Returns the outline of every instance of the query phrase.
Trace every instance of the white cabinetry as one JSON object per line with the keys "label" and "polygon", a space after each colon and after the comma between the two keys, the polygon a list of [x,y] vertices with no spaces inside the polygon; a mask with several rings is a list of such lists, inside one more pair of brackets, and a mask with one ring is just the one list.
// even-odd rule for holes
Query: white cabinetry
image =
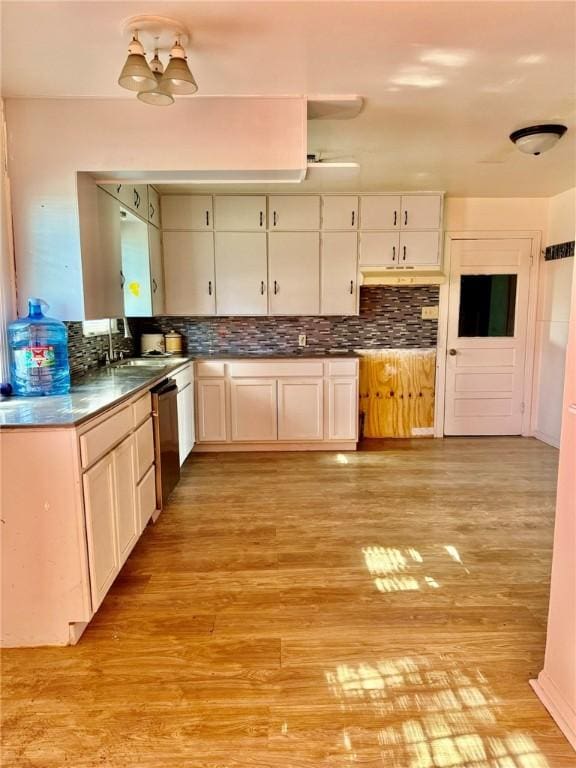
{"label": "white cabinetry", "polygon": [[155,227],[159,228],[161,224],[160,211],[160,196],[154,187],[148,186],[148,221]]}
{"label": "white cabinetry", "polygon": [[416,231],[414,232],[402,232],[400,236],[400,241],[399,262],[401,266],[436,266],[439,262],[439,231]]}
{"label": "white cabinetry", "polygon": [[327,438],[331,440],[351,440],[356,439],[358,427],[358,383],[356,378],[350,377],[330,377],[327,382],[328,396],[328,413]]}
{"label": "white cabinetry", "polygon": [[398,264],[399,252],[399,234],[393,231],[389,232],[363,232],[360,233],[359,254],[359,262],[360,266],[393,266]]}
{"label": "white cabinetry", "polygon": [[162,315],[165,311],[164,276],[162,254],[162,250],[161,231],[152,225],[148,225],[148,229],[149,247],[150,273],[152,297],[152,315]]}
{"label": "white cabinetry", "polygon": [[270,315],[318,315],[320,309],[319,294],[320,290],[319,259],[319,234],[315,232],[271,232],[269,236],[268,252],[269,258],[270,304]]}
{"label": "white cabinetry", "polygon": [[357,245],[357,232],[323,232],[321,238],[321,290],[320,311],[321,315],[350,315],[357,314],[358,299],[357,272],[358,268]]}
{"label": "white cabinetry", "polygon": [[360,198],[360,229],[364,231],[369,230],[389,230],[399,228],[400,224],[401,204],[401,197],[392,195],[362,195]]}
{"label": "white cabinetry", "polygon": [[213,226],[213,210],[212,195],[167,195],[161,197],[161,214],[163,230],[210,230]]}
{"label": "white cabinetry", "polygon": [[179,315],[214,315],[216,308],[214,253],[214,237],[212,232],[165,232],[163,236],[165,295],[166,313]]}
{"label": "white cabinetry", "polygon": [[400,225],[403,229],[419,230],[428,229],[438,229],[441,224],[441,204],[442,200],[440,195],[407,195],[402,197],[402,209]]}
{"label": "white cabinetry", "polygon": [[180,465],[182,465],[190,453],[194,445],[194,408],[193,385],[188,382],[177,394],[178,425],[179,441],[179,455]]}
{"label": "white cabinetry", "polygon": [[[136,463],[134,438],[131,434],[112,453],[114,469],[115,499],[116,520],[119,563],[121,568],[130,553],[139,535],[139,519],[136,498],[136,486],[135,469]],[[151,431],[149,436],[151,447],[153,438]]]}
{"label": "white cabinetry", "polygon": [[322,440],[323,436],[323,378],[306,378],[296,379],[278,379],[278,440],[297,441]]}
{"label": "white cabinetry", "polygon": [[199,442],[224,442],[228,439],[227,420],[226,387],[224,379],[205,379],[199,378],[197,382],[196,423],[196,434]]}
{"label": "white cabinetry", "polygon": [[356,230],[358,227],[358,196],[348,195],[331,195],[322,197],[322,230]]}
{"label": "white cabinetry", "polygon": [[398,268],[422,266],[434,267],[439,264],[440,248],[439,231],[406,231],[392,232],[364,232],[360,233],[359,262],[360,267],[368,266],[377,267]]}
{"label": "white cabinetry", "polygon": [[231,393],[231,440],[236,441],[253,442],[277,440],[277,391],[276,380],[263,378],[251,379],[231,379],[230,387]]}
{"label": "white cabinetry", "polygon": [[134,317],[152,316],[153,299],[150,262],[149,237],[149,224],[126,210],[122,210],[120,238],[121,236],[122,267],[124,302],[124,315]]}
{"label": "white cabinetry", "polygon": [[316,195],[273,195],[268,198],[269,212],[269,229],[283,231],[297,231],[318,230],[320,226],[320,197]]}
{"label": "white cabinetry", "polygon": [[217,289],[216,307],[218,315],[267,315],[268,303],[267,246],[265,233],[239,232],[215,232],[215,277]]}
{"label": "white cabinetry", "polygon": [[217,195],[214,200],[214,228],[221,231],[266,231],[266,196],[240,195]]}

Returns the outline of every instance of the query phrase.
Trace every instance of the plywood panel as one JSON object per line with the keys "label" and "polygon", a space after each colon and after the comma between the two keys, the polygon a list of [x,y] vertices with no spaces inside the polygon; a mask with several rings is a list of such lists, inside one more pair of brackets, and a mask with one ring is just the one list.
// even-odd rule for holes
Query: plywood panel
{"label": "plywood panel", "polygon": [[360,408],[363,427],[362,432],[364,437],[411,437],[422,436],[422,430],[429,430],[431,436],[434,422],[435,370],[436,354],[435,350],[373,350],[363,352],[360,361]]}

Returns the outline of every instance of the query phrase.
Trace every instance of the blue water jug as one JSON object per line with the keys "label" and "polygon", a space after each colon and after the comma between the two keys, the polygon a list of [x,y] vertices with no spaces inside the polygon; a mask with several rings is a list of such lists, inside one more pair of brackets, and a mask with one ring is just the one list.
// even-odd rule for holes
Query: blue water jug
{"label": "blue water jug", "polygon": [[8,340],[11,353],[11,380],[14,396],[36,396],[66,394],[70,391],[70,375],[67,345],[67,329],[63,322],[44,316],[42,309],[49,307],[42,299],[29,298],[29,315],[8,325]]}

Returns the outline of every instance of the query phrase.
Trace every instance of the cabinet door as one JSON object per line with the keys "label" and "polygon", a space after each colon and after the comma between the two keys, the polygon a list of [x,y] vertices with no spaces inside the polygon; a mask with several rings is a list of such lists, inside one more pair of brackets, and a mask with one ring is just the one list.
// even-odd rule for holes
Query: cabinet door
{"label": "cabinet door", "polygon": [[401,200],[400,196],[387,195],[362,195],[360,198],[360,229],[365,230],[390,230],[399,228],[400,224],[401,204]]}
{"label": "cabinet door", "polygon": [[124,302],[122,282],[122,254],[120,229],[121,221],[121,205],[116,199],[99,187],[96,191],[96,233],[92,228],[90,238],[90,248],[83,248],[82,263],[84,290],[85,319],[97,319],[107,317],[120,317],[124,315]]}
{"label": "cabinet door", "polygon": [[179,444],[179,451],[180,467],[182,465],[192,450],[194,443],[194,429],[193,388],[191,384],[187,384],[184,388],[179,391],[177,395],[178,428]]}
{"label": "cabinet door", "polygon": [[320,197],[315,195],[273,195],[268,198],[269,206],[269,228],[282,231],[289,230],[295,231],[316,230],[320,229]]}
{"label": "cabinet door", "polygon": [[130,212],[123,209],[121,223],[121,241],[124,302],[124,315],[134,317],[148,317],[152,315],[152,289],[150,267],[149,238],[148,229],[149,225]]}
{"label": "cabinet door", "polygon": [[161,197],[161,217],[163,230],[204,230],[211,229],[213,225],[212,196],[208,195],[169,195]]}
{"label": "cabinet door", "polygon": [[321,315],[349,315],[358,314],[357,301],[357,234],[353,232],[323,232],[321,240]]}
{"label": "cabinet door", "polygon": [[139,531],[139,518],[136,500],[136,474],[135,469],[136,461],[134,435],[130,435],[112,452],[114,471],[116,521],[120,568],[122,566],[136,542]]}
{"label": "cabinet door", "polygon": [[438,229],[440,226],[441,202],[441,196],[437,195],[408,195],[402,197],[402,204],[401,227],[404,229],[411,229],[415,230],[426,229]]}
{"label": "cabinet door", "polygon": [[318,233],[293,233],[275,232],[269,234],[268,250],[269,256],[269,285],[270,315],[319,315],[320,262]]}
{"label": "cabinet door", "polygon": [[397,266],[399,258],[399,234],[396,232],[360,232],[359,260],[360,266],[373,266],[378,267]]}
{"label": "cabinet door", "polygon": [[311,440],[321,440],[323,436],[323,378],[304,378],[300,379],[278,379],[278,439],[294,441]]}
{"label": "cabinet door", "polygon": [[161,220],[160,217],[160,198],[159,194],[154,187],[148,185],[148,221],[156,227],[160,227]]}
{"label": "cabinet door", "polygon": [[213,232],[163,232],[164,285],[166,313],[176,315],[214,315],[216,310],[215,295],[214,245]]}
{"label": "cabinet door", "polygon": [[96,611],[120,569],[120,565],[116,530],[114,472],[112,454],[108,454],[83,475],[84,503],[85,507],[92,607]]}
{"label": "cabinet door", "polygon": [[322,197],[322,229],[327,230],[356,230],[358,227],[358,197],[349,195],[331,195]]}
{"label": "cabinet door", "polygon": [[217,314],[222,315],[266,315],[268,301],[267,292],[267,253],[265,233],[248,233],[216,232],[215,237],[215,262],[217,293]]}
{"label": "cabinet door", "polygon": [[163,315],[165,311],[164,279],[162,259],[161,231],[152,225],[149,225],[148,230],[150,265],[151,291],[152,293],[152,315]]}
{"label": "cabinet door", "polygon": [[439,241],[440,233],[437,231],[423,232],[403,232],[400,237],[400,266],[424,265],[435,266],[439,265]]}
{"label": "cabinet door", "polygon": [[148,186],[145,184],[136,184],[132,186],[132,204],[130,206],[138,215],[147,220],[148,218]]}
{"label": "cabinet door", "polygon": [[357,440],[358,428],[358,414],[359,410],[358,403],[357,382],[356,378],[341,378],[328,378],[328,421],[327,440]]}
{"label": "cabinet door", "polygon": [[269,441],[277,439],[277,388],[275,379],[231,379],[231,437],[233,441]]}
{"label": "cabinet door", "polygon": [[140,482],[137,489],[138,508],[139,516],[139,531],[142,532],[155,511],[156,507],[155,469],[153,464]]}
{"label": "cabinet door", "polygon": [[257,231],[266,229],[266,197],[250,195],[215,195],[214,201],[215,229],[223,231]]}
{"label": "cabinet door", "polygon": [[198,379],[197,386],[196,434],[199,442],[225,442],[228,438],[226,420],[226,388],[224,379]]}

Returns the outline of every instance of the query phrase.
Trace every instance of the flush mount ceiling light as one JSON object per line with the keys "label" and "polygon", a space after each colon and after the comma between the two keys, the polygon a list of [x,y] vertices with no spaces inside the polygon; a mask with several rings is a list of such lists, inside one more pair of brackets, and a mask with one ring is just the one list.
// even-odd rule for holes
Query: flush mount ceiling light
{"label": "flush mount ceiling light", "polygon": [[[139,100],[145,103],[157,106],[168,106],[175,102],[174,95],[190,95],[199,90],[194,77],[188,66],[185,46],[189,38],[187,31],[180,22],[160,16],[136,16],[127,20],[124,25],[124,33],[132,38],[128,50],[128,57],[121,72],[118,82],[123,87],[136,92]],[[158,52],[169,52],[170,59],[165,71]],[[154,56],[148,65],[145,55],[145,47],[149,50],[154,50]]]}
{"label": "flush mount ceiling light", "polygon": [[527,154],[539,155],[555,146],[558,141],[567,131],[567,127],[560,124],[540,124],[519,129],[510,134],[510,139],[519,150]]}

